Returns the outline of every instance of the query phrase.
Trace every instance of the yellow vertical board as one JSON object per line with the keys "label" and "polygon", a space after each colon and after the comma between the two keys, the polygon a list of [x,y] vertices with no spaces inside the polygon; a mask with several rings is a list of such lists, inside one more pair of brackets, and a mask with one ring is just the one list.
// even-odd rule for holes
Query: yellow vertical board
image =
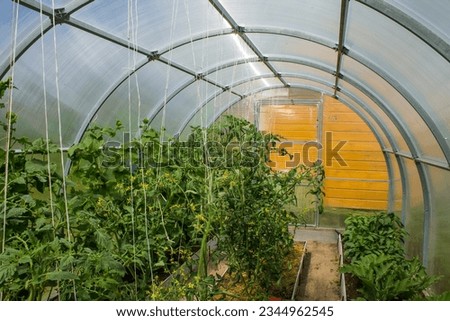
{"label": "yellow vertical board", "polygon": [[298,165],[306,159],[313,161],[317,160],[318,156],[317,148],[313,146],[309,148],[305,148],[305,143],[317,140],[317,125],[318,113],[317,106],[313,105],[279,105],[275,106],[261,106],[260,113],[259,129],[263,131],[272,133],[281,136],[282,140],[281,144],[277,144],[276,147],[285,149],[289,154],[294,156],[292,158],[288,155],[281,155],[274,153],[270,154],[271,167],[277,170],[287,170]]}
{"label": "yellow vertical board", "polygon": [[[349,108],[340,102],[330,97],[324,97],[323,120],[323,129],[324,145],[328,145],[324,154],[324,161],[326,177],[325,184],[325,192],[326,196],[324,202],[325,206],[334,207],[386,210],[388,205],[388,199],[389,179],[385,159],[377,139],[362,119]],[[334,155],[329,152],[338,144],[342,145],[338,153],[341,158],[340,160],[330,160]]]}
{"label": "yellow vertical board", "polygon": [[[322,113],[319,118],[319,109],[316,104],[304,105],[261,106],[259,124],[261,130],[280,135],[284,138],[280,145],[295,157],[291,159],[288,155],[271,154],[271,166],[277,170],[287,170],[300,163],[313,162],[319,158],[318,146],[321,146],[322,158],[325,168],[325,195],[324,205],[330,207],[338,207],[387,210],[389,181],[385,160],[378,142],[370,129],[358,115],[345,105],[330,97],[324,97]],[[321,137],[323,139],[319,142],[318,128],[322,127]],[[322,118],[322,125],[318,120]]]}

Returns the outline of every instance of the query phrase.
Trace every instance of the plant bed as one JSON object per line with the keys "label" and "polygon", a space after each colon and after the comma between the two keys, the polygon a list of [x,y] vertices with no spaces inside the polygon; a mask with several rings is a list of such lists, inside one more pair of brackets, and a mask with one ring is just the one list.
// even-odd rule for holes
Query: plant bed
{"label": "plant bed", "polygon": [[228,271],[220,278],[218,288],[220,293],[213,298],[216,300],[237,300],[241,301],[262,300],[269,300],[273,301],[286,300],[291,300],[296,296],[297,288],[299,282],[304,258],[306,251],[306,242],[295,242],[293,247],[289,254],[285,257],[283,264],[282,274],[278,282],[270,286],[267,291],[258,286],[249,283],[245,276],[239,278],[236,273]]}

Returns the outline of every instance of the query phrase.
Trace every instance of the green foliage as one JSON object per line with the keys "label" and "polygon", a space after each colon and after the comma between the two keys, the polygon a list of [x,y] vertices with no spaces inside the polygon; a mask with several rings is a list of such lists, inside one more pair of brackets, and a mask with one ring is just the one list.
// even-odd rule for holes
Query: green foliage
{"label": "green foliage", "polygon": [[[248,279],[249,290],[253,284],[267,286],[279,278],[283,256],[292,245],[292,237],[287,230],[292,214],[286,211],[284,205],[295,200],[293,189],[300,180],[315,178],[310,169],[304,168],[293,170],[285,174],[273,172],[267,165],[269,143],[278,137],[271,135],[263,135],[251,123],[231,117],[209,129],[195,128],[188,142],[173,140],[162,144],[159,133],[150,128],[148,120],[142,123],[139,139],[132,139],[119,147],[108,143],[124,128],[119,121],[114,128],[93,126],[87,131],[80,142],[70,148],[67,154],[72,164],[70,173],[64,180],[49,157],[61,154],[57,146],[40,138],[34,141],[15,137],[16,116],[11,113],[1,125],[10,135],[10,145],[0,151],[0,187],[7,196],[0,204],[4,210],[0,233],[3,237],[0,258],[0,296],[7,300],[45,300],[58,298],[62,300],[109,300],[186,299],[207,300],[216,293],[216,279],[208,275],[207,266],[209,255],[206,242],[215,236],[233,268]],[[196,267],[197,273],[177,278],[169,289],[163,280],[182,266]],[[0,97],[12,85],[8,82],[0,84]],[[23,152],[17,152],[12,148],[19,145]],[[8,168],[8,180],[4,175]],[[192,257],[198,251],[198,257]]]}
{"label": "green foliage", "polygon": [[301,166],[301,167],[304,174],[303,181],[306,182],[307,186],[309,189],[307,193],[313,195],[315,198],[314,203],[316,203],[317,210],[319,214],[322,214],[324,210],[324,205],[323,205],[325,194],[324,190],[325,174],[325,170],[323,165],[321,161],[317,161],[311,167]]}
{"label": "green foliage", "polygon": [[288,232],[288,224],[293,220],[292,213],[285,211],[285,205],[295,201],[294,188],[302,179],[302,173],[294,169],[287,173],[273,172],[266,163],[270,151],[271,141],[278,139],[276,136],[259,132],[255,126],[243,120],[227,117],[210,130],[208,140],[219,141],[221,145],[226,147],[223,157],[219,157],[229,166],[216,171],[217,196],[220,201],[216,202],[220,220],[216,223],[220,238],[219,246],[226,254],[230,267],[243,281],[247,282],[247,289],[251,290],[256,285],[266,289],[280,278],[283,260],[293,245],[292,235]]}
{"label": "green foliage", "polygon": [[343,239],[345,246],[344,253],[347,258],[353,261],[370,254],[374,254],[378,255],[382,254],[398,256],[404,256],[403,240],[406,234],[400,219],[393,213],[381,213],[377,215],[356,215],[348,217],[345,221],[346,227],[345,231],[343,235]]}
{"label": "green foliage", "polygon": [[368,300],[410,300],[419,298],[427,288],[436,282],[438,278],[427,275],[425,269],[417,258],[406,260],[403,243],[406,233],[400,219],[393,213],[382,213],[371,216],[351,216],[346,219],[346,229],[344,233],[344,255],[350,263],[341,268],[341,272],[354,274],[362,283],[358,291],[362,295],[361,299]]}
{"label": "green foliage", "polygon": [[363,299],[373,301],[377,300],[381,301],[404,300],[416,299],[420,294],[437,280],[437,278],[428,276],[424,268],[417,258],[411,260],[407,260],[399,256],[382,254],[368,254],[343,267],[341,271],[345,273],[350,273],[354,275],[361,281],[362,285],[358,290],[361,294]]}

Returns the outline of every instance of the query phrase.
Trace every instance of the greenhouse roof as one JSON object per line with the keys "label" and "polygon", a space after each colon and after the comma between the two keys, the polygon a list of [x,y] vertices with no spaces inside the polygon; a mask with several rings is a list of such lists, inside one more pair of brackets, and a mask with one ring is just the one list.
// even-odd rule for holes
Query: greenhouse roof
{"label": "greenhouse roof", "polygon": [[450,3],[446,0],[423,1],[393,0],[384,1],[372,0],[279,0],[201,0],[179,1],[156,0],[150,1],[70,0],[0,0],[0,78],[14,77],[13,107],[21,122],[20,133],[32,137],[44,137],[47,118],[49,137],[56,141],[61,127],[63,147],[68,147],[79,140],[92,122],[112,126],[118,118],[129,125],[129,130],[137,131],[140,120],[148,117],[156,127],[163,126],[171,136],[183,134],[193,125],[208,125],[230,107],[252,101],[263,91],[267,97],[289,96],[297,88],[318,91],[336,97],[359,113],[376,133],[384,150],[448,169],[450,158],[450,104]]}

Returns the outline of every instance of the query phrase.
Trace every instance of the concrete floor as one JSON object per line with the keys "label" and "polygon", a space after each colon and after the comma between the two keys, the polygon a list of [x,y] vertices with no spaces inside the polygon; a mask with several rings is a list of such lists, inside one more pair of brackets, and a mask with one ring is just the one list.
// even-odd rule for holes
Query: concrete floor
{"label": "concrete floor", "polygon": [[295,229],[291,227],[291,231],[296,234],[294,234],[294,241],[313,241],[321,243],[337,243],[338,235],[335,230],[336,229],[318,228],[298,227]]}

